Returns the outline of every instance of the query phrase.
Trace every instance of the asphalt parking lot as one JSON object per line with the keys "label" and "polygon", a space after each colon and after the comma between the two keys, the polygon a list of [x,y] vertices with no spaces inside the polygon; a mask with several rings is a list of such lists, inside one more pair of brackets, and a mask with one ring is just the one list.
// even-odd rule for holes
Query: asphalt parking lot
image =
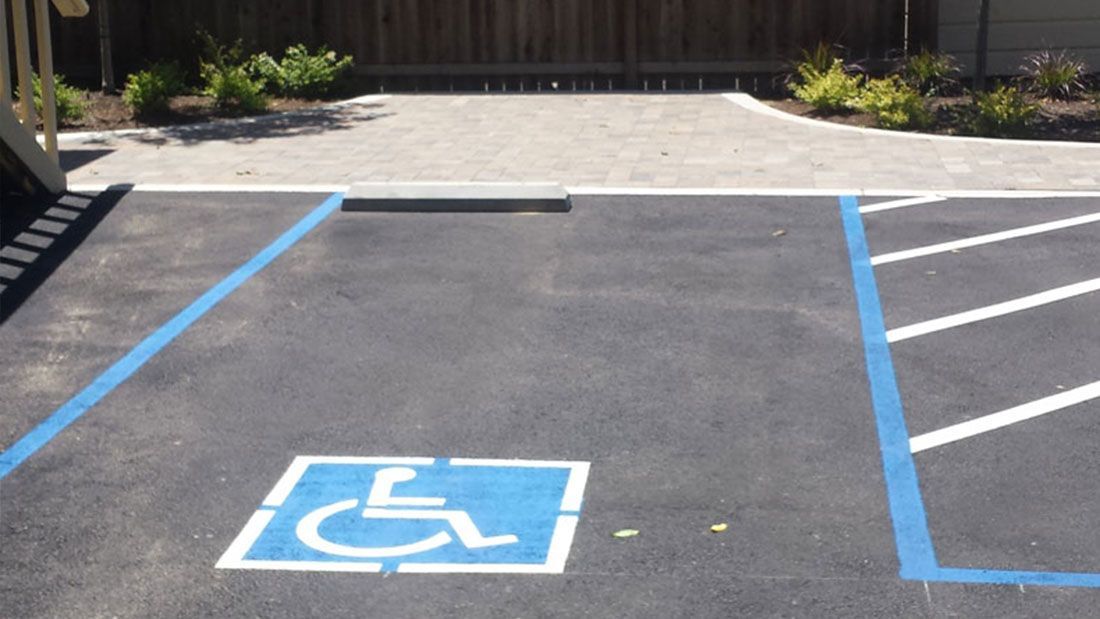
{"label": "asphalt parking lot", "polygon": [[[949,200],[862,213],[832,197],[672,196],[575,196],[572,212],[548,214],[345,213],[325,194],[111,192],[5,214],[0,380],[5,402],[0,438],[0,597],[5,617],[377,616],[416,617],[687,616],[1083,616],[1099,603],[1100,541],[1094,524],[1098,399],[910,454],[882,446],[884,410],[868,391],[867,337],[882,337],[908,427],[886,438],[910,439],[1100,381],[1098,293],[1090,293],[886,343],[892,330],[1099,278],[1095,222],[870,266],[875,256],[1100,212],[1097,199]],[[448,489],[447,504],[472,517],[480,533],[521,565],[561,565],[561,573],[400,574],[404,562],[363,550],[371,536],[406,543],[429,532]],[[387,499],[417,524],[352,531]],[[474,572],[482,557],[453,518],[449,529],[468,550],[433,558]],[[907,575],[900,559],[925,536],[934,555]],[[868,306],[853,294],[853,285],[881,303],[880,333],[868,331]],[[852,246],[856,220],[872,261],[862,267]],[[303,530],[301,522],[342,498],[350,502]],[[928,521],[924,532],[906,527],[916,511]],[[562,552],[561,522],[576,523]],[[323,468],[292,470],[304,455]],[[909,458],[913,478],[891,467]],[[524,544],[548,539],[549,551]]]}

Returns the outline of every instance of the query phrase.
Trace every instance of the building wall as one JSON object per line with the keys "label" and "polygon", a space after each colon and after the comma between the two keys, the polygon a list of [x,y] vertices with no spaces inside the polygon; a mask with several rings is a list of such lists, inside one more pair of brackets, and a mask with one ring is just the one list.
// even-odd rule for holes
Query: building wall
{"label": "building wall", "polygon": [[[1008,75],[1017,74],[1024,58],[1028,53],[1049,48],[1070,50],[1087,61],[1092,71],[1100,71],[1100,0],[990,0],[991,10],[988,65],[990,74]],[[943,51],[955,55],[963,66],[964,73],[969,75],[974,71],[977,19],[979,0],[939,0],[939,48]]]}

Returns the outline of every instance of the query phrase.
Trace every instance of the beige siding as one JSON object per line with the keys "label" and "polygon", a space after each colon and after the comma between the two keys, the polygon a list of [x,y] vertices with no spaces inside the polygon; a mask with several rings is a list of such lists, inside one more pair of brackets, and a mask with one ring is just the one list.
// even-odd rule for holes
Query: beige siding
{"label": "beige siding", "polygon": [[[989,71],[993,74],[1017,74],[1023,59],[1028,53],[1049,48],[1070,50],[1087,61],[1093,71],[1100,71],[1100,0],[991,0],[991,20],[989,44]],[[979,0],[939,0],[939,49],[957,56],[968,74],[973,68]]]}

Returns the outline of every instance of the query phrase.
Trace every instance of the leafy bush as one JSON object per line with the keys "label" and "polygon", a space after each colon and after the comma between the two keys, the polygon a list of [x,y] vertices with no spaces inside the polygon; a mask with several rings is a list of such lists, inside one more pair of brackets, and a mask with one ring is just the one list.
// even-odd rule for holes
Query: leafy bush
{"label": "leafy bush", "polygon": [[183,72],[176,63],[155,63],[147,69],[128,75],[122,96],[123,101],[139,115],[167,111],[170,98],[183,93],[186,88]]}
{"label": "leafy bush", "polygon": [[926,96],[942,95],[954,91],[958,88],[957,77],[960,71],[959,66],[955,58],[949,54],[922,49],[921,53],[904,58],[899,71],[905,82]]}
{"label": "leafy bush", "polygon": [[288,96],[316,98],[330,94],[337,79],[352,66],[352,56],[337,57],[336,53],[323,46],[311,54],[304,45],[300,44],[287,48],[281,62],[277,62],[265,52],[254,56],[250,61],[250,70],[278,93]]}
{"label": "leafy bush", "polygon": [[860,91],[861,77],[847,74],[842,61],[835,57],[827,71],[821,72],[810,62],[803,62],[796,68],[801,81],[791,86],[792,92],[796,98],[808,103],[818,110],[826,112],[835,112],[850,108],[851,103]]}
{"label": "leafy bush", "polygon": [[1028,55],[1020,68],[1025,74],[1025,80],[1030,90],[1043,97],[1054,99],[1072,99],[1086,89],[1085,77],[1088,72],[1088,67],[1084,61],[1073,56],[1064,50],[1060,51],[1047,50]]}
{"label": "leafy bush", "polygon": [[231,46],[226,46],[219,43],[208,33],[200,32],[199,36],[205,48],[204,57],[200,64],[200,75],[204,83],[204,93],[214,98],[218,107],[225,109],[246,112],[257,112],[265,110],[268,102],[264,92],[264,82],[262,78],[254,77],[250,69],[250,62],[243,60],[243,43],[239,39]]}
{"label": "leafy bush", "polygon": [[[64,75],[55,74],[54,85],[57,120],[60,124],[71,123],[81,120],[85,113],[85,92],[66,83]],[[40,119],[43,115],[42,86],[41,79],[37,73],[31,73],[34,110]],[[21,98],[21,94],[17,88],[15,94],[17,98]]]}
{"label": "leafy bush", "polygon": [[1029,102],[1019,89],[1001,83],[991,92],[975,93],[969,125],[972,132],[982,135],[1001,137],[1009,137],[1023,134],[1038,112],[1039,106]]}
{"label": "leafy bush", "polygon": [[851,101],[851,105],[858,110],[874,114],[880,127],[890,129],[921,128],[931,125],[932,115],[925,106],[922,96],[915,88],[905,83],[896,74],[883,79],[873,79],[868,81],[864,89]]}
{"label": "leafy bush", "polygon": [[253,78],[245,67],[239,65],[220,68],[211,64],[202,64],[201,74],[205,84],[204,93],[214,98],[218,107],[225,109],[246,112],[258,112],[267,109],[268,100],[263,91],[263,82]]}

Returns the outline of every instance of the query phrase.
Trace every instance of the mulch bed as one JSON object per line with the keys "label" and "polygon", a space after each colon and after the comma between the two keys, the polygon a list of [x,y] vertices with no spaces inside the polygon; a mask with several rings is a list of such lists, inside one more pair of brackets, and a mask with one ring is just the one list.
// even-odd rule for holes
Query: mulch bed
{"label": "mulch bed", "polygon": [[[172,99],[169,112],[150,116],[136,117],[130,107],[126,105],[118,95],[107,95],[97,92],[91,92],[86,95],[84,117],[79,121],[61,124],[59,128],[63,130],[98,131],[131,128],[201,123],[219,119],[240,117],[249,115],[220,109],[214,103],[213,98],[200,95],[179,96]],[[323,105],[330,101],[272,97],[269,102],[267,114],[298,110]]]}
{"label": "mulch bed", "polygon": [[[1100,142],[1100,106],[1088,100],[1073,101],[1039,101],[1041,109],[1035,122],[1021,138],[1042,140]],[[936,118],[934,125],[921,132],[945,135],[968,135],[966,128],[960,121],[961,113],[971,100],[966,97],[934,97],[928,100]],[[863,127],[876,127],[875,119],[871,114],[859,113],[823,114],[814,110],[809,104],[793,99],[765,101],[771,106],[787,113],[842,124]]]}

